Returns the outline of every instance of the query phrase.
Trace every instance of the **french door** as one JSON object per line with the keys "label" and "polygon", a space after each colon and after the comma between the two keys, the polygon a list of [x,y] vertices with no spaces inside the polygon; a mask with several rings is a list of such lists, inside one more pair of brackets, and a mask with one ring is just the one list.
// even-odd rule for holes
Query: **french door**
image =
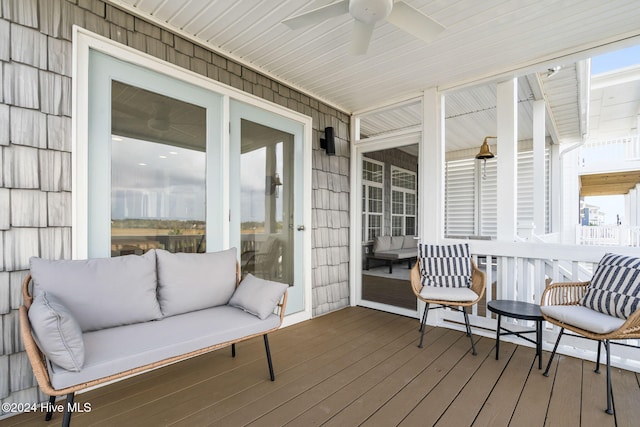
{"label": "french door", "polygon": [[303,127],[300,123],[245,103],[231,100],[230,105],[230,237],[231,245],[240,248],[242,273],[284,283],[290,284],[287,314],[299,312],[304,309],[303,268],[304,239],[307,233],[304,217],[304,186]]}
{"label": "french door", "polygon": [[74,233],[75,257],[89,258],[140,254],[156,247],[176,252],[209,252],[236,246],[242,273],[290,284],[287,314],[297,314],[289,319],[291,323],[310,317],[311,309],[310,272],[310,192],[304,190],[310,183],[310,151],[304,151],[304,141],[310,139],[311,120],[289,111],[275,112],[279,107],[262,107],[261,102],[206,82],[193,83],[188,75],[182,76],[174,69],[160,72],[163,66],[147,67],[119,59],[90,48],[87,57],[87,90],[86,135],[74,148]]}

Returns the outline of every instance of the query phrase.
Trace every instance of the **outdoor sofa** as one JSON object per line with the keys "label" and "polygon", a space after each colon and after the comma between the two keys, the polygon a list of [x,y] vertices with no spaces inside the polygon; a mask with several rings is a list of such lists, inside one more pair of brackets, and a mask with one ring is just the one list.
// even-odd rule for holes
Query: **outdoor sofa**
{"label": "outdoor sofa", "polygon": [[371,259],[382,260],[389,266],[389,274],[392,274],[393,263],[400,261],[407,261],[409,270],[414,262],[417,258],[417,241],[413,235],[407,235],[405,236],[377,236],[374,241],[373,252],[367,256],[366,261],[365,269],[369,271]]}
{"label": "outdoor sofa", "polygon": [[[21,334],[36,378],[43,392],[51,396],[49,407],[53,407],[56,396],[68,396],[62,425],[69,425],[75,392],[120,378],[162,366],[231,345],[235,357],[235,343],[263,335],[271,381],[274,375],[267,334],[279,328],[284,316],[288,285],[260,279],[248,274],[241,282],[235,247],[224,251],[201,254],[173,253],[163,250],[151,250],[145,254],[100,259],[78,260],[47,260],[35,257],[30,259],[30,271],[23,283],[24,305],[20,307]],[[51,409],[47,414],[47,421],[52,415]]]}

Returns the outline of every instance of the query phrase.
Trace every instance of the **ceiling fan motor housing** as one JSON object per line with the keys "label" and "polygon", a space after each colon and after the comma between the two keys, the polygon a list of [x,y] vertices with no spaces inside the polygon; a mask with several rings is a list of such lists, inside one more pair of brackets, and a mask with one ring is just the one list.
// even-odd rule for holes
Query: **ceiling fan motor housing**
{"label": "ceiling fan motor housing", "polygon": [[393,0],[349,0],[349,13],[357,20],[368,24],[372,24],[385,19],[391,12],[393,7]]}

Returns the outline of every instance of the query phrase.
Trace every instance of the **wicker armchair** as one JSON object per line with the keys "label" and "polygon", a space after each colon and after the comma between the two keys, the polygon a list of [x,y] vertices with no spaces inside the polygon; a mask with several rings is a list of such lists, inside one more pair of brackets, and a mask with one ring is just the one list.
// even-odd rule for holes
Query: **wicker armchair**
{"label": "wicker armchair", "polygon": [[[587,291],[590,282],[575,282],[573,283],[559,283],[548,286],[542,294],[541,303],[542,314],[545,320],[561,328],[544,374],[547,377],[561,338],[566,329],[586,338],[598,341],[597,362],[595,372],[599,374],[601,348],[604,343],[606,353],[607,383],[607,413],[613,414],[610,363],[610,340],[625,339],[635,339],[640,338],[640,308],[625,320],[603,314],[582,306],[580,302]],[[614,322],[613,327],[605,328],[600,321],[599,327],[603,329],[597,332],[589,330],[582,324],[576,325],[575,315],[568,310],[577,310],[587,310],[593,312],[588,314],[596,318],[594,322],[598,323],[598,318],[604,316],[611,319],[603,319],[607,321],[617,322],[617,328]],[[555,306],[553,315],[549,312],[548,306]]]}
{"label": "wicker armchair", "polygon": [[[422,349],[428,310],[448,307],[463,313],[465,321],[467,335],[470,339],[472,348],[472,354],[476,356],[475,344],[472,335],[468,314],[466,308],[477,304],[482,298],[484,294],[486,277],[484,272],[478,269],[475,263],[471,260],[472,267],[471,284],[470,288],[460,288],[454,289],[448,288],[449,292],[460,293],[460,297],[448,297],[445,299],[438,295],[438,289],[433,289],[434,293],[424,288],[436,288],[429,286],[423,286],[421,282],[420,263],[419,257],[418,260],[412,269],[410,274],[412,290],[418,299],[426,304],[421,321],[420,332],[420,341],[418,347]],[[469,290],[473,291],[473,295],[468,293]],[[435,307],[430,307],[430,305],[438,305]]]}

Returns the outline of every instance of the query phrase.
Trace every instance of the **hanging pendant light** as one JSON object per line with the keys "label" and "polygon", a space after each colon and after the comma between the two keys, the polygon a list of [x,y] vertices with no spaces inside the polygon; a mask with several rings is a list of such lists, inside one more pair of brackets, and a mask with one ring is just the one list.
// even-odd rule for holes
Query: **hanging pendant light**
{"label": "hanging pendant light", "polygon": [[478,153],[475,158],[479,160],[483,160],[483,173],[482,178],[486,180],[486,160],[496,157],[490,150],[489,146],[486,139],[492,138],[497,139],[494,135],[485,137],[483,142]]}

